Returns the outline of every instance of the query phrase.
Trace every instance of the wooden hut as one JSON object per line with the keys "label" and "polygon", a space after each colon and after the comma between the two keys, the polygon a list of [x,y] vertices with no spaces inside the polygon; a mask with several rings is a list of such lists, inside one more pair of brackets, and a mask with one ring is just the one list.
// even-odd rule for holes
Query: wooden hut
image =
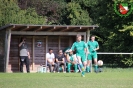
{"label": "wooden hut", "polygon": [[[72,44],[76,39],[75,35],[80,34],[83,36],[83,40],[86,41],[87,41],[90,35],[90,30],[94,29],[99,26],[91,25],[93,26],[84,26],[64,25],[32,25],[14,24],[9,24],[0,28],[0,72],[18,72],[19,70],[19,49],[18,45],[21,37],[26,37],[26,41],[28,44],[31,57],[30,62],[30,70],[31,72],[35,72],[37,71],[37,67],[41,64],[45,64],[45,55],[48,51],[49,48],[52,48],[54,51],[54,53],[57,53],[58,49],[64,49],[67,47],[71,47]],[[26,71],[25,68],[24,66],[24,71]]]}

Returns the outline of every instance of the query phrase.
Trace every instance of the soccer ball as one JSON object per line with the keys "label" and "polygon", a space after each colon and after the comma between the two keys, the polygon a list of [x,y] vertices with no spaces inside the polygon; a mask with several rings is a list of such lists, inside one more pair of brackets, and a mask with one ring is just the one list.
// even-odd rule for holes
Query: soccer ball
{"label": "soccer ball", "polygon": [[98,60],[98,66],[102,66],[103,65],[103,61],[102,60]]}

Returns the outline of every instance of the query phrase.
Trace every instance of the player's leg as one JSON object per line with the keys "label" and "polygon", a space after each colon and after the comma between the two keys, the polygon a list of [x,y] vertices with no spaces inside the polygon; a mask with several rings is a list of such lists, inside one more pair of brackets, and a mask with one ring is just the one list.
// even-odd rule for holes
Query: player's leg
{"label": "player's leg", "polygon": [[91,54],[88,54],[87,63],[87,72],[90,72],[90,66],[92,61],[92,57]]}
{"label": "player's leg", "polygon": [[86,69],[87,63],[87,57],[84,53],[81,57],[83,63],[84,69]]}
{"label": "player's leg", "polygon": [[90,72],[90,68],[92,67],[90,67],[91,63],[91,60],[87,60],[87,64],[86,71],[89,72]]}
{"label": "player's leg", "polygon": [[81,60],[81,56],[79,55],[77,55],[77,58],[82,71],[81,74],[82,77],[86,77],[84,76],[85,74],[84,70],[85,70]]}
{"label": "player's leg", "polygon": [[77,55],[78,62],[82,70],[83,67],[84,68],[81,60],[81,56]]}
{"label": "player's leg", "polygon": [[74,67],[74,72],[77,72],[77,64],[75,62]]}
{"label": "player's leg", "polygon": [[80,66],[82,69],[83,65],[81,60],[81,56],[77,54],[76,55],[77,59]]}
{"label": "player's leg", "polygon": [[78,62],[77,65],[79,72],[82,72],[81,68]]}
{"label": "player's leg", "polygon": [[84,68],[82,70],[82,74],[86,75],[85,74],[86,70],[87,61],[83,61]]}
{"label": "player's leg", "polygon": [[70,73],[71,67],[71,63],[67,63],[67,67],[68,73]]}
{"label": "player's leg", "polygon": [[97,53],[94,53],[93,56],[95,66],[94,67],[95,72],[99,71],[98,70],[97,59]]}
{"label": "player's leg", "polygon": [[67,69],[69,74],[70,72],[70,67],[71,67],[69,62],[68,64],[67,62]]}
{"label": "player's leg", "polygon": [[87,64],[87,58],[85,54],[82,54],[81,56],[82,62],[84,66],[82,70],[82,75],[85,75],[86,66]]}

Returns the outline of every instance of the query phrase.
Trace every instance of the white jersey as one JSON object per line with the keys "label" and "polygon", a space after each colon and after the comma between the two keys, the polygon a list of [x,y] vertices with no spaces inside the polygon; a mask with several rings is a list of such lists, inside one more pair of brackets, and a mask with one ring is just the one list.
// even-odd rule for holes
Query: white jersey
{"label": "white jersey", "polygon": [[78,60],[76,54],[74,54],[73,57],[78,64]]}
{"label": "white jersey", "polygon": [[51,53],[47,53],[46,56],[47,60],[48,58],[51,63],[55,58],[55,55],[53,53],[49,54]]}

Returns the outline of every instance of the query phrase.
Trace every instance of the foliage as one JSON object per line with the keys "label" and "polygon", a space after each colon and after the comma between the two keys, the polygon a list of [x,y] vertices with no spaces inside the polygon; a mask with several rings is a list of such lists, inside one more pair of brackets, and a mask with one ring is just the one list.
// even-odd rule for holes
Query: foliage
{"label": "foliage", "polygon": [[0,0],[0,17],[1,15],[0,21],[0,25],[5,25],[10,23],[19,24],[44,24],[45,22],[45,18],[41,16],[38,16],[34,8],[29,8],[26,10],[22,10],[18,7],[17,2],[14,1],[16,0]]}
{"label": "foliage", "polygon": [[89,12],[88,14],[87,10],[83,10],[79,4],[74,2],[71,2],[67,4],[67,9],[66,7],[67,13],[67,20],[69,20],[69,24],[74,25],[90,25],[91,23],[91,18],[89,16]]}
{"label": "foliage", "polygon": [[60,17],[62,14],[61,10],[65,8],[65,2],[64,2],[60,0],[55,0],[57,1],[53,0],[19,0],[19,5],[21,9],[26,9],[30,7],[31,8],[35,8],[35,9],[38,14],[39,15],[48,17],[47,18],[47,24],[51,25],[52,24],[60,24]]}
{"label": "foliage", "polygon": [[133,66],[133,57],[128,57],[130,58],[125,58],[120,61],[126,66],[128,67],[131,66],[129,67]]}
{"label": "foliage", "polygon": [[[80,3],[84,8],[88,8],[87,9],[90,14],[90,18],[91,17],[94,23],[99,25],[99,28],[93,31],[91,31],[91,34],[99,36],[97,40],[100,42],[100,52],[129,52],[129,53],[133,52],[133,48],[132,43],[133,39],[131,35],[132,33],[132,27],[133,21],[132,17],[133,13],[126,17],[122,17],[116,14],[114,10],[114,1],[102,0],[81,0]],[[116,61],[119,66],[124,67],[124,63],[126,63],[126,60],[124,60],[125,56],[121,57],[118,55],[112,55],[110,58],[110,55],[104,57],[105,63],[112,60],[113,59],[114,59],[113,63],[115,63],[115,58],[117,58],[117,61]],[[129,56],[125,57],[128,58],[133,59]],[[122,2],[122,0],[119,0],[119,2]],[[133,1],[131,0],[127,2],[129,2]],[[131,62],[129,63],[132,63],[132,61],[130,60]],[[128,65],[129,67],[132,65]],[[91,2],[92,4],[89,3]],[[126,2],[128,1],[124,1]],[[126,64],[125,66],[127,66]],[[83,3],[84,2],[86,3]]]}
{"label": "foliage", "polygon": [[66,3],[69,1],[61,0],[55,0],[57,1],[53,0],[19,0],[19,4],[20,2],[19,6],[23,9],[27,9],[29,7],[35,7],[36,10],[38,14],[42,16],[46,16],[47,18],[47,24],[60,24],[75,25],[90,25],[92,20],[91,19],[89,16],[89,12],[88,14],[87,10],[80,8],[82,7],[78,4],[80,3],[72,2]]}

